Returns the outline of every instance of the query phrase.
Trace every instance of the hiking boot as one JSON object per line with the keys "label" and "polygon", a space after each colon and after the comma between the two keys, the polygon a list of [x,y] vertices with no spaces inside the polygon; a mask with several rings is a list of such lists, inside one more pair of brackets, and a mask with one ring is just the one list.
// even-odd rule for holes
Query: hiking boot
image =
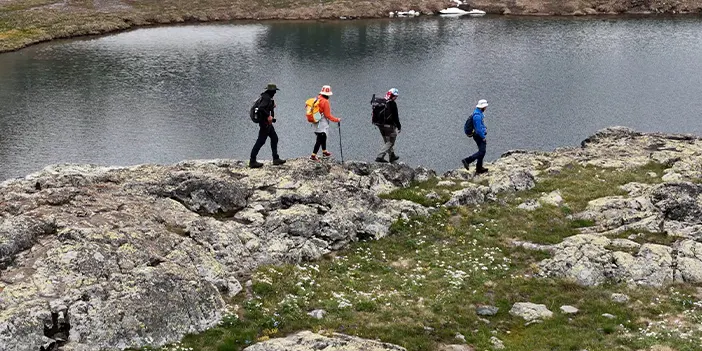
{"label": "hiking boot", "polygon": [[263,164],[254,160],[253,160],[249,162],[249,167],[252,168],[259,168],[263,167]]}
{"label": "hiking boot", "polygon": [[319,158],[316,156],[318,155],[312,154],[309,159],[313,161],[319,161]]}
{"label": "hiking boot", "polygon": [[278,165],[282,165],[286,163],[286,160],[282,159],[274,159],[272,163],[277,166]]}
{"label": "hiking boot", "polygon": [[391,154],[389,158],[389,162],[391,162],[391,163],[396,161],[400,159],[400,157],[394,154]]}
{"label": "hiking boot", "polygon": [[327,151],[323,151],[323,157],[331,157],[332,155],[331,153]]}
{"label": "hiking boot", "polygon": [[481,174],[488,173],[488,169],[486,168],[479,168],[481,169],[476,169],[475,174],[477,175]]}
{"label": "hiking boot", "polygon": [[384,163],[388,163],[388,161],[383,158],[385,157],[377,157],[375,160],[375,162]]}
{"label": "hiking boot", "polygon": [[463,159],[462,162],[463,165],[466,170],[470,170],[469,167],[469,166],[471,162],[466,158],[467,159]]}

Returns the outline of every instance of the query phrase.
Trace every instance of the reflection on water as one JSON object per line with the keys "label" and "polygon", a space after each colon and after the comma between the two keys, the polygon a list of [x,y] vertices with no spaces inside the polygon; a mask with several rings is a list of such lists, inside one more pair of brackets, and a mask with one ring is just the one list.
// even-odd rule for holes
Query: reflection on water
{"label": "reflection on water", "polygon": [[[574,144],[601,127],[625,124],[643,130],[702,133],[699,73],[702,69],[702,35],[699,18],[575,20],[571,19],[485,17],[458,19],[422,19],[339,22],[294,22],[184,26],[144,29],[98,38],[50,43],[0,56],[0,179],[25,175],[52,163],[71,162],[123,165],[142,163],[169,163],[192,158],[247,158],[258,128],[248,120],[247,110],[269,80],[282,88],[277,99],[281,156],[290,157],[307,156],[314,144],[313,132],[302,113],[304,100],[315,95],[323,84],[331,84],[335,93],[331,101],[335,114],[343,118],[344,152],[347,158],[371,160],[380,146],[380,135],[370,124],[369,97],[396,86],[402,94],[398,102],[404,129],[398,140],[398,152],[404,161],[444,170],[461,166],[459,160],[476,148],[462,133],[462,124],[479,97],[490,101],[486,120],[489,129],[488,158],[494,158],[510,148],[547,149]],[[338,151],[338,131],[333,129],[329,142],[331,151]],[[262,158],[271,158],[267,145],[261,152]]]}

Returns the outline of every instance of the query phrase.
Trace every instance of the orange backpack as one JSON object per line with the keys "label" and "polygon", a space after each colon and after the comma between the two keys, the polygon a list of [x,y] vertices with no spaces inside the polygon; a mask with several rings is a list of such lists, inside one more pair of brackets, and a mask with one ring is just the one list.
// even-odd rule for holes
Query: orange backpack
{"label": "orange backpack", "polygon": [[322,115],[319,109],[319,97],[315,98],[311,98],[306,101],[306,117],[308,122],[313,123],[317,123],[322,119]]}

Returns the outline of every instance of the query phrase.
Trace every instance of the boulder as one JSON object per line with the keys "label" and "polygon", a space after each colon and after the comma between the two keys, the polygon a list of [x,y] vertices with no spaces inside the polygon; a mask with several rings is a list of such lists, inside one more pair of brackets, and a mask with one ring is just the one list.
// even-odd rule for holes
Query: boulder
{"label": "boulder", "polygon": [[526,302],[518,302],[520,303],[515,303],[509,312],[511,315],[523,318],[525,321],[529,322],[537,320],[541,320],[551,318],[553,314],[545,305],[541,304],[537,304]]}
{"label": "boulder", "polygon": [[308,331],[304,331],[287,337],[268,340],[245,348],[244,351],[305,351],[314,350],[337,351],[407,351],[402,347],[388,343],[384,343],[377,341],[364,339],[342,334],[334,333],[330,336],[326,336]]}

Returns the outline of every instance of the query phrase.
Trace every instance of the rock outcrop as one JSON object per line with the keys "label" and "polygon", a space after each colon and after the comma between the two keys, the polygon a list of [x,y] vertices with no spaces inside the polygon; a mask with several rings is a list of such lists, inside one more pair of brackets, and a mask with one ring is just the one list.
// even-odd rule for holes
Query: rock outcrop
{"label": "rock outcrop", "polygon": [[[638,285],[659,286],[675,282],[701,283],[702,277],[702,184],[702,139],[696,136],[637,132],[620,126],[605,129],[586,139],[579,148],[566,148],[547,153],[513,151],[504,155],[490,167],[499,171],[514,167],[533,175],[537,182],[543,174],[556,174],[573,164],[597,166],[617,171],[643,166],[651,162],[667,165],[664,175],[650,174],[663,182],[655,185],[631,183],[622,187],[628,196],[611,196],[590,201],[585,211],[575,214],[574,218],[593,221],[596,225],[582,230],[582,234],[571,237],[556,245],[533,247],[550,251],[553,257],[540,263],[541,276],[570,278],[583,285],[597,285],[606,282],[624,282]],[[522,209],[532,210],[537,207],[538,201],[521,204]],[[657,236],[660,242],[645,242],[647,234]],[[630,238],[616,237],[628,233]],[[642,244],[629,239],[642,239]]]}
{"label": "rock outcrop", "polygon": [[[239,161],[187,161],[171,166],[146,165],[122,168],[72,165],[52,166],[25,178],[0,183],[0,351],[53,350],[59,345],[74,351],[135,348],[147,345],[157,346],[179,340],[184,334],[202,331],[219,323],[226,299],[241,292],[241,280],[260,265],[313,260],[358,240],[384,238],[395,219],[428,214],[428,209],[412,202],[381,199],[378,194],[435,176],[430,170],[399,165],[381,165],[353,162],[344,165],[294,160],[284,166],[251,170]],[[470,206],[500,199],[500,194],[530,189],[545,176],[559,173],[575,164],[620,170],[655,162],[668,165],[664,174],[653,174],[662,184],[629,183],[621,188],[629,195],[597,199],[572,217],[594,222],[592,226],[556,245],[522,245],[551,252],[551,257],[540,264],[540,276],[572,279],[583,285],[597,285],[608,281],[657,286],[679,281],[702,283],[702,139],[691,136],[637,132],[616,126],[599,132],[584,141],[581,147],[557,149],[553,152],[510,151],[491,164],[489,175],[474,176],[464,170],[448,171],[441,180],[454,191],[445,206]],[[527,205],[566,206],[559,192],[552,192]],[[653,234],[666,239],[657,243],[638,240]]]}
{"label": "rock outcrop", "polygon": [[64,344],[74,350],[90,350],[135,348],[177,341],[187,333],[200,332],[219,323],[226,299],[242,290],[240,280],[259,265],[312,260],[357,240],[380,238],[388,234],[388,227],[399,218],[427,214],[426,208],[410,202],[382,200],[376,194],[433,176],[431,171],[399,165],[378,166],[361,163],[342,165],[293,161],[284,167],[250,170],[241,162],[219,160],[185,162],[170,166],[146,165],[124,168],[69,165],[53,166],[22,179],[3,182],[0,186],[0,351],[49,350]]}
{"label": "rock outcrop", "polygon": [[406,349],[396,345],[335,333],[330,336],[326,336],[308,331],[304,331],[284,338],[273,339],[256,344],[246,348],[245,351],[303,351],[314,350],[337,351],[406,351]]}

